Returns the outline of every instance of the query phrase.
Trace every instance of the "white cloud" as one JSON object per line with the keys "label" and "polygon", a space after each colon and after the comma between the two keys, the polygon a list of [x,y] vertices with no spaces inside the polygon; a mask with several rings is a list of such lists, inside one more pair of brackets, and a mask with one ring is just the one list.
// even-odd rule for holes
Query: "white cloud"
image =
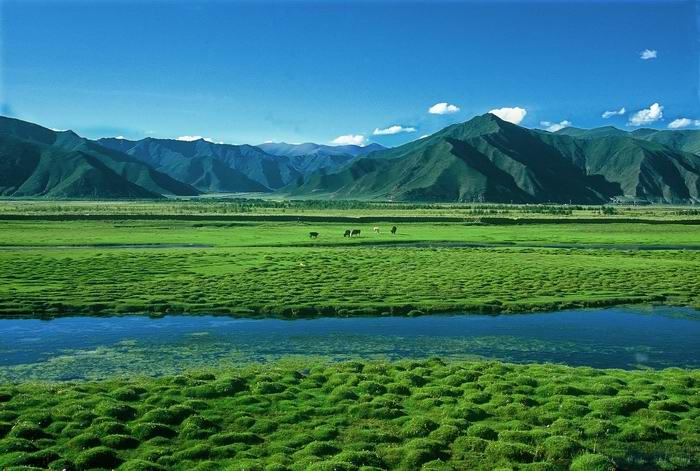
{"label": "white cloud", "polygon": [[558,123],[555,123],[547,121],[540,121],[541,126],[545,127],[546,130],[550,132],[555,132],[570,126],[573,124],[569,120],[564,120]]}
{"label": "white cloud", "polygon": [[493,109],[488,112],[498,117],[505,121],[507,121],[517,125],[523,120],[527,113],[526,109],[518,107],[503,107],[505,108]]}
{"label": "white cloud", "polygon": [[623,115],[627,112],[626,111],[625,107],[623,107],[618,110],[616,110],[606,111],[601,114],[602,118],[607,119],[613,116],[619,115]]}
{"label": "white cloud", "polygon": [[120,136],[115,136],[115,139],[122,140],[126,140],[127,138],[125,136],[119,135]]}
{"label": "white cloud", "polygon": [[657,121],[663,117],[663,106],[658,103],[653,103],[649,108],[640,110],[633,114],[631,116],[629,120],[628,125],[633,126],[639,126],[653,123]]}
{"label": "white cloud", "polygon": [[176,138],[176,140],[181,141],[185,141],[189,142],[203,139],[207,140],[207,139],[211,140],[209,138],[205,139],[204,137],[197,135],[196,136],[184,135],[185,136],[180,136]]}
{"label": "white cloud", "polygon": [[657,58],[657,50],[646,49],[640,52],[640,58],[643,60],[648,60]]}
{"label": "white cloud", "polygon": [[363,135],[354,135],[351,134],[347,135],[342,135],[338,137],[331,141],[332,144],[341,145],[350,145],[365,146],[367,143],[367,138]]}
{"label": "white cloud", "polygon": [[678,129],[687,127],[692,126],[700,126],[700,120],[694,120],[687,118],[679,118],[674,120],[668,124],[668,128],[673,129]]}
{"label": "white cloud", "polygon": [[423,135],[418,138],[419,140],[422,139],[429,137],[429,136],[430,135],[427,134]]}
{"label": "white cloud", "polygon": [[216,141],[211,138],[197,135],[193,136],[187,135],[183,136],[180,136],[175,139],[179,141],[193,142],[191,141],[203,140],[207,142],[219,144],[223,144],[223,142],[221,141]]}
{"label": "white cloud", "polygon": [[386,128],[381,129],[376,127],[372,134],[375,135],[393,135],[401,133],[411,133],[416,132],[416,127],[406,127],[399,125],[393,125]]}
{"label": "white cloud", "polygon": [[68,130],[64,129],[50,128],[49,128],[51,130],[55,132],[64,132]]}
{"label": "white cloud", "polygon": [[439,115],[452,114],[460,111],[460,108],[457,106],[446,102],[443,102],[432,105],[427,111],[431,114],[435,114]]}

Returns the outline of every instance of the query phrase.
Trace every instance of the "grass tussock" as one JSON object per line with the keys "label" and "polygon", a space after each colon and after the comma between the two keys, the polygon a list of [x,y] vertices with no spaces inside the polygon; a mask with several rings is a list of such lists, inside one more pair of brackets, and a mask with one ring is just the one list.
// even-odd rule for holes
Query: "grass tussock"
{"label": "grass tussock", "polygon": [[230,470],[461,470],[513,469],[518,470],[683,470],[700,468],[700,372],[683,370],[643,371],[600,370],[549,365],[515,365],[496,362],[444,362],[436,359],[423,361],[367,362],[358,361],[323,365],[256,365],[233,371],[196,373],[149,379],[125,379],[78,383],[25,383],[0,387],[0,469]]}

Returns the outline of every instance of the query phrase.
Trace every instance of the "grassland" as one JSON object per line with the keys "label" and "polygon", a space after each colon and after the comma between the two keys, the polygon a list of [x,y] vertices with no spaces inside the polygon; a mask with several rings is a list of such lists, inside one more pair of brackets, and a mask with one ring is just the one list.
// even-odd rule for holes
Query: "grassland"
{"label": "grassland", "polygon": [[567,219],[571,220],[595,218],[600,219],[692,220],[700,221],[700,208],[689,206],[656,205],[652,206],[618,205],[602,207],[597,205],[550,205],[546,204],[522,205],[463,203],[415,203],[332,200],[290,200],[261,195],[257,198],[241,197],[233,194],[228,197],[206,195],[199,198],[157,201],[150,200],[144,201],[49,201],[41,199],[33,200],[0,200],[0,216],[14,216],[113,217],[146,216],[152,218],[182,216],[221,216],[234,218],[238,216],[325,216],[376,217],[380,218],[407,217],[415,219],[423,217],[456,218],[468,220],[485,219],[496,217],[515,218]]}
{"label": "grassland", "polygon": [[[700,304],[700,216],[694,208],[650,207],[617,207],[612,210],[589,207],[520,207],[477,205],[392,205],[213,201],[150,203],[0,202],[0,315],[58,316],[67,314],[210,313],[245,316],[301,316],[406,315],[452,311],[499,313],[630,303]],[[131,376],[100,381],[74,382],[28,382],[0,385],[0,470],[60,469],[183,470],[480,470],[700,470],[700,374],[697,370],[627,371],[544,365],[514,365],[490,361],[358,361],[337,363],[299,358],[280,362],[151,378]],[[343,231],[354,227],[363,230],[360,238],[343,238]],[[387,232],[394,223],[400,228],[394,237]],[[309,239],[310,230],[321,233],[318,239]]]}
{"label": "grassland", "polygon": [[[667,220],[662,224],[607,222],[534,223],[522,225],[449,222],[399,222],[397,235],[388,234],[392,223],[297,221],[210,221],[167,219],[167,213],[155,214],[165,219],[139,220],[103,215],[95,220],[46,220],[45,215],[26,213],[23,220],[0,220],[0,313],[7,315],[35,315],[141,313],[211,313],[282,316],[412,314],[449,311],[508,312],[647,302],[662,302],[698,305],[700,278],[700,229],[686,220]],[[342,233],[349,228],[361,228],[362,237],[345,238]],[[79,203],[89,208],[76,215],[89,215],[97,204]],[[320,232],[318,239],[309,239],[310,231]],[[362,212],[350,211],[343,214],[351,218]],[[381,227],[378,235],[372,231],[374,226]]]}
{"label": "grassland", "polygon": [[700,372],[677,370],[631,372],[545,365],[513,365],[494,362],[444,363],[438,359],[425,361],[369,362],[256,366],[219,372],[199,372],[153,379],[126,379],[79,383],[29,383],[0,386],[0,469],[50,469],[191,470],[458,470],[489,470],[496,469],[598,471],[618,469],[690,470],[700,468]]}

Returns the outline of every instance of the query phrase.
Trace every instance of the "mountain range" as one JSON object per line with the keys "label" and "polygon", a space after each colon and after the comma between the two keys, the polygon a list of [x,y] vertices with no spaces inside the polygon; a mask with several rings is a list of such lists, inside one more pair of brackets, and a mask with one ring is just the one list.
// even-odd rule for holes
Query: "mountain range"
{"label": "mountain range", "polygon": [[93,142],[70,131],[55,131],[27,122],[0,116],[0,195],[14,197],[89,198],[156,198],[166,196],[192,196],[204,192],[274,192],[287,197],[457,202],[476,201],[527,203],[605,203],[614,200],[642,200],[652,202],[679,203],[700,202],[700,130],[665,130],[643,129],[627,132],[610,126],[592,129],[566,128],[553,133],[514,125],[488,113],[390,150],[375,144],[364,146],[328,146],[317,144],[264,143],[258,146],[218,144],[204,140],[188,141],[148,138],[136,141],[106,137]]}
{"label": "mountain range", "polygon": [[136,141],[112,138],[106,138],[95,141],[100,145],[113,150],[122,152],[204,192],[269,192],[280,188],[299,178],[322,169],[335,170],[348,163],[356,157],[370,151],[384,148],[373,144],[365,148],[357,146],[325,146],[314,144],[264,144],[259,146],[218,144],[202,139],[190,141],[148,138]]}
{"label": "mountain range", "polygon": [[590,130],[568,128],[556,133],[527,129],[505,121],[491,114],[484,114],[466,122],[450,126],[430,136],[384,151],[371,153],[352,162],[338,172],[314,174],[287,187],[283,191],[293,197],[385,199],[403,201],[477,201],[535,203],[604,203],[618,199],[673,203],[700,202],[700,156],[695,153],[700,146],[700,131],[662,131],[643,129],[630,133],[614,128],[601,128]]}
{"label": "mountain range", "polygon": [[192,196],[199,194],[198,190],[161,172],[123,153],[105,148],[70,131],[53,131],[35,124],[0,116],[0,195],[16,197],[83,198],[161,198],[165,195]]}

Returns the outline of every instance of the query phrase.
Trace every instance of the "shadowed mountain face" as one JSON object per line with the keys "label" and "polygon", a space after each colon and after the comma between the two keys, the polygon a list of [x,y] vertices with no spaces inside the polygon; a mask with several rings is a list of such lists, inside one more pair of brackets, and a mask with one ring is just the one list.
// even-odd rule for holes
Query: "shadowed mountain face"
{"label": "shadowed mountain face", "polygon": [[264,192],[280,188],[301,177],[322,169],[337,169],[348,163],[357,155],[384,147],[376,145],[364,147],[354,146],[340,146],[336,147],[311,144],[292,145],[288,144],[264,144],[260,146],[217,144],[202,140],[188,142],[175,140],[147,138],[139,141],[108,138],[97,140],[100,145],[126,153],[177,179],[192,185],[202,191],[215,192]]}
{"label": "shadowed mountain face", "polygon": [[179,180],[187,183],[202,191],[213,192],[266,192],[283,185],[299,175],[296,171],[284,163],[252,146],[237,146],[216,144],[201,140],[187,142],[174,140],[147,138],[136,142],[123,139],[106,138],[96,141],[99,145],[123,152]]}
{"label": "shadowed mountain face", "polygon": [[104,148],[70,131],[56,132],[31,123],[0,116],[0,195],[9,196],[68,198],[160,198],[165,195],[189,196],[199,194],[196,189],[170,177],[120,152]]}
{"label": "shadowed mountain face", "polygon": [[336,173],[320,172],[305,179],[299,179],[283,190],[291,195],[342,198],[373,198],[424,201],[483,201],[529,203],[557,202],[562,203],[605,203],[618,196],[662,202],[687,202],[700,200],[700,157],[658,142],[650,142],[613,128],[604,128],[588,131],[571,129],[567,132],[555,133],[527,129],[505,122],[490,113],[463,123],[450,126],[428,137],[395,148],[367,154]]}

